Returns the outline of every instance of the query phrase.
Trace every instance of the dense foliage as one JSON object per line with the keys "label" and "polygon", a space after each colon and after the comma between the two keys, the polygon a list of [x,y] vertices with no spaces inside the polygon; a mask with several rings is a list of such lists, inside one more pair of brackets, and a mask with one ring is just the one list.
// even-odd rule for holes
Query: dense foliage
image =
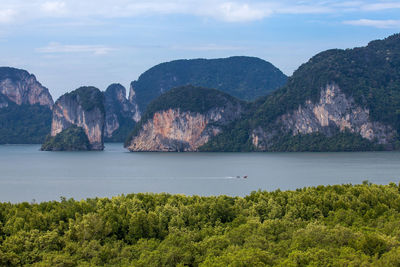
{"label": "dense foliage", "polygon": [[321,133],[305,134],[299,134],[294,136],[291,134],[287,134],[282,136],[278,136],[275,140],[272,141],[272,146],[268,149],[271,151],[278,151],[301,152],[307,151],[316,152],[326,152],[349,151],[371,151],[384,150],[385,146],[376,144],[364,138],[360,135],[346,131],[344,132],[339,132],[332,136],[328,137]]}
{"label": "dense foliage", "polygon": [[39,104],[31,105],[22,105],[20,106],[8,100],[8,107],[0,108],[0,144],[26,144],[43,143],[47,135],[50,131],[52,114],[51,110],[46,106],[40,106]]}
{"label": "dense foliage", "polygon": [[209,140],[209,141],[200,147],[199,146],[199,151],[206,152],[248,152],[256,150],[252,143],[251,134],[251,128],[249,124],[249,120],[244,116],[240,120],[232,122],[231,124],[222,127],[222,133],[217,135]]}
{"label": "dense foliage", "polygon": [[42,145],[41,150],[48,151],[75,151],[84,150],[82,151],[90,150],[90,143],[84,129],[75,125],[71,125],[70,127],[57,134],[56,136],[47,136],[46,140]]}
{"label": "dense foliage", "polygon": [[96,108],[100,109],[103,113],[105,112],[104,103],[104,96],[102,92],[98,89],[96,87],[88,86],[83,86],[71,92],[67,93],[62,96],[62,98],[67,97],[71,97],[77,100],[84,110],[89,111],[95,108]]}
{"label": "dense foliage", "polygon": [[[338,131],[331,136],[327,136],[321,133],[303,134],[292,135],[291,133],[280,133],[271,139],[268,151],[275,152],[303,152],[307,151],[314,152],[365,151],[376,151],[388,149],[400,149],[400,143],[387,146],[377,144],[374,142],[364,138],[361,135],[347,131],[343,132]],[[220,134],[204,145],[199,148],[200,151],[207,152],[248,152],[256,150],[250,139],[250,128],[245,120],[225,127],[224,134]]]}
{"label": "dense foliage", "polygon": [[[291,112],[307,100],[315,102],[319,100],[321,88],[333,83],[338,85],[347,96],[353,98],[357,104],[370,110],[370,117],[372,121],[378,121],[392,126],[400,133],[400,34],[395,34],[383,40],[372,41],[365,47],[344,50],[334,49],[323,52],[313,57],[306,63],[299,67],[289,79],[286,85],[267,96],[259,98],[253,105],[246,118],[247,122],[240,122],[230,126],[230,130],[222,133],[207,144],[208,150],[236,151],[235,147],[240,147],[238,151],[249,150],[248,139],[239,146],[236,142],[237,137],[246,135],[250,137],[252,130],[258,127],[267,128],[273,128],[274,123],[278,116]],[[274,150],[286,151],[286,144],[281,147],[275,146]],[[315,142],[319,142],[320,136],[315,135]],[[343,145],[341,144],[332,150],[339,150]],[[324,143],[331,142],[325,139]]]}
{"label": "dense foliage", "polygon": [[126,140],[125,145],[127,145],[133,136],[137,135],[142,126],[150,119],[152,119],[156,112],[171,109],[179,109],[182,111],[189,111],[203,114],[215,107],[223,107],[230,103],[234,105],[238,104],[245,105],[247,104],[223,92],[213,89],[192,86],[189,85],[175,88],[163,94],[153,101],[147,106],[146,111],[143,115],[140,121],[136,124],[134,129]]}
{"label": "dense foliage", "polygon": [[228,58],[216,59],[209,59],[177,60],[160,64],[151,68],[142,74],[137,81],[131,82],[136,92],[137,103],[142,111],[154,99],[163,93],[173,88],[190,84],[196,86],[219,89],[240,99],[247,100],[253,100],[258,97],[266,95],[285,84],[287,77],[278,69],[270,63],[258,58],[252,57],[237,56]]}
{"label": "dense foliage", "polygon": [[384,186],[365,183],[362,185],[341,185],[306,188],[294,191],[254,192],[244,198],[221,196],[206,197],[160,194],[131,194],[110,199],[100,198],[79,201],[63,199],[59,202],[29,203],[14,204],[0,203],[0,266],[32,265],[37,266],[203,266],[400,266],[400,187],[393,183]]}

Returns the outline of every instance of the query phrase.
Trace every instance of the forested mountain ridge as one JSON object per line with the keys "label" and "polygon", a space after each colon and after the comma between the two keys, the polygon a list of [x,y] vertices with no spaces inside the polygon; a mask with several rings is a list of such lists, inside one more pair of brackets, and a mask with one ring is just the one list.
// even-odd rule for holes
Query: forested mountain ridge
{"label": "forested mountain ridge", "polygon": [[207,197],[163,194],[131,194],[108,198],[99,198],[76,201],[72,199],[39,203],[0,203],[0,266],[7,266],[224,266],[398,266],[400,262],[400,188],[398,184],[374,185],[366,182],[361,185],[340,185],[311,187],[292,191],[254,192],[244,197],[213,196]]}
{"label": "forested mountain ridge", "polygon": [[[207,151],[241,151],[245,150],[270,151],[340,151],[345,150],[396,149],[398,145],[398,133],[400,126],[400,34],[395,34],[383,40],[372,41],[365,47],[344,50],[334,49],[323,52],[313,57],[306,63],[299,67],[288,80],[287,84],[270,95],[255,102],[246,119],[238,122],[209,142],[203,149]],[[236,143],[240,139],[240,146]]]}
{"label": "forested mountain ridge", "polygon": [[126,141],[125,146],[132,151],[197,151],[198,147],[204,144],[213,136],[220,132],[222,127],[239,118],[245,109],[246,103],[218,90],[191,86],[183,86],[171,90],[163,94],[149,104],[144,114]]}
{"label": "forested mountain ridge", "polygon": [[270,63],[261,59],[254,57],[237,56],[233,57],[216,59],[202,59],[176,60],[169,62],[162,63],[153,67],[141,74],[137,81],[131,82],[131,87],[135,93],[137,103],[142,113],[148,104],[163,93],[173,88],[188,85],[217,89],[243,100],[251,101],[258,97],[266,95],[285,84],[287,77],[277,68]]}

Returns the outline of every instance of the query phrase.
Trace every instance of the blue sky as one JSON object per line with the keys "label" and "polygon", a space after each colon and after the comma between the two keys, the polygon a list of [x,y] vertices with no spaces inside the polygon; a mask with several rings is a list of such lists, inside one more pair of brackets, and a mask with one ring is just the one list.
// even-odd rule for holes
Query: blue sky
{"label": "blue sky", "polygon": [[131,81],[137,79],[140,74],[152,66],[162,62],[184,58],[215,58],[236,55],[257,56],[272,63],[288,75],[317,53],[330,48],[349,48],[366,45],[370,40],[381,39],[400,31],[400,1],[390,0],[371,1],[313,0],[294,1],[284,0],[258,1],[194,0],[112,0],[0,0],[0,65],[22,68],[36,75],[39,81],[49,89],[55,99],[65,92],[73,90],[82,85],[92,85],[104,90],[110,83],[119,82],[128,88]]}

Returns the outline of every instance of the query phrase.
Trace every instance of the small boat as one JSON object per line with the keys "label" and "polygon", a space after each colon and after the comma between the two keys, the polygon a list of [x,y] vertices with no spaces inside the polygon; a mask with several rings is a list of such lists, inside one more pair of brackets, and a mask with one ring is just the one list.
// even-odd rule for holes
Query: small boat
{"label": "small boat", "polygon": [[240,176],[236,176],[236,178],[240,178]]}
{"label": "small boat", "polygon": [[246,175],[244,176],[242,177],[246,179],[249,177]]}

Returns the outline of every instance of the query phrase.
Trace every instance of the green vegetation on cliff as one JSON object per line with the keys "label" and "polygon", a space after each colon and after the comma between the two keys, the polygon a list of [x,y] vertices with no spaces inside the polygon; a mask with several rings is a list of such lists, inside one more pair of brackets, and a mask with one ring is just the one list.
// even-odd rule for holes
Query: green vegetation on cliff
{"label": "green vegetation on cliff", "polygon": [[43,142],[50,131],[52,114],[51,110],[46,106],[40,106],[39,104],[31,105],[22,105],[20,106],[8,100],[8,107],[0,108],[0,144],[39,144]]}
{"label": "green vegetation on cliff", "polygon": [[244,198],[221,196],[204,197],[162,194],[131,194],[110,199],[100,198],[77,201],[72,199],[34,204],[24,203],[16,204],[0,203],[0,266],[32,265],[37,266],[226,266],[398,266],[400,262],[400,186],[393,183],[384,186],[365,183],[362,185],[346,185],[324,186],[299,189],[294,191],[254,192]]}
{"label": "green vegetation on cliff", "polygon": [[[213,138],[204,148],[204,150],[233,151],[248,151],[253,149],[249,141],[242,137],[251,137],[252,131],[258,127],[272,131],[280,131],[274,128],[274,122],[279,116],[293,111],[308,100],[315,102],[319,100],[321,89],[332,83],[337,84],[343,93],[348,97],[352,97],[359,106],[369,109],[370,119],[390,125],[399,132],[400,128],[400,34],[395,34],[383,40],[372,41],[365,47],[344,50],[334,49],[323,52],[313,57],[306,63],[300,66],[288,80],[287,84],[266,97],[259,98],[252,106],[247,115],[245,120],[230,125],[229,129]],[[292,151],[289,145],[293,141],[282,136],[274,146],[273,150],[282,151]],[[321,135],[307,135],[307,142],[301,142],[300,146],[304,147],[311,142],[317,142],[319,146],[330,142],[329,138],[321,142]],[[361,147],[357,145],[350,147],[339,142],[335,145],[333,141],[329,150],[356,150]],[[357,139],[357,135],[352,135],[350,139],[343,139],[339,136],[332,138],[343,140],[346,144],[353,139]],[[305,138],[295,137],[297,143]],[[361,140],[364,147],[368,140]],[[242,144],[236,144],[237,140],[243,140]],[[373,144],[367,149],[373,149]],[[327,149],[322,147],[323,151]]]}
{"label": "green vegetation on cliff", "polygon": [[95,108],[99,108],[103,113],[105,112],[104,103],[104,95],[98,88],[90,86],[83,86],[71,92],[65,94],[61,97],[71,97],[75,98],[82,107],[84,110],[89,111]]}
{"label": "green vegetation on cliff", "polygon": [[353,97],[356,103],[370,110],[371,119],[393,125],[396,129],[400,129],[400,34],[395,34],[383,40],[372,41],[365,47],[343,50],[335,49],[326,51],[316,55],[306,63],[299,67],[289,79],[286,86],[265,98],[265,102],[258,107],[253,119],[256,125],[265,125],[272,122],[278,116],[293,110],[310,98],[314,103],[319,100],[320,90],[328,84],[335,83],[348,97]]}
{"label": "green vegetation on cliff", "polygon": [[285,84],[287,77],[278,69],[270,63],[255,57],[236,56],[227,58],[215,59],[203,59],[177,60],[160,64],[153,67],[142,74],[137,81],[131,82],[136,94],[137,103],[142,111],[153,100],[165,92],[173,88],[190,84],[196,86],[218,89],[238,98],[245,100],[253,100],[258,97],[266,95]]}
{"label": "green vegetation on cliff", "polygon": [[82,151],[90,150],[90,143],[86,134],[83,128],[73,125],[70,126],[70,127],[57,134],[56,136],[48,136],[45,141],[42,145],[41,150],[48,151],[77,151],[84,150]]}

